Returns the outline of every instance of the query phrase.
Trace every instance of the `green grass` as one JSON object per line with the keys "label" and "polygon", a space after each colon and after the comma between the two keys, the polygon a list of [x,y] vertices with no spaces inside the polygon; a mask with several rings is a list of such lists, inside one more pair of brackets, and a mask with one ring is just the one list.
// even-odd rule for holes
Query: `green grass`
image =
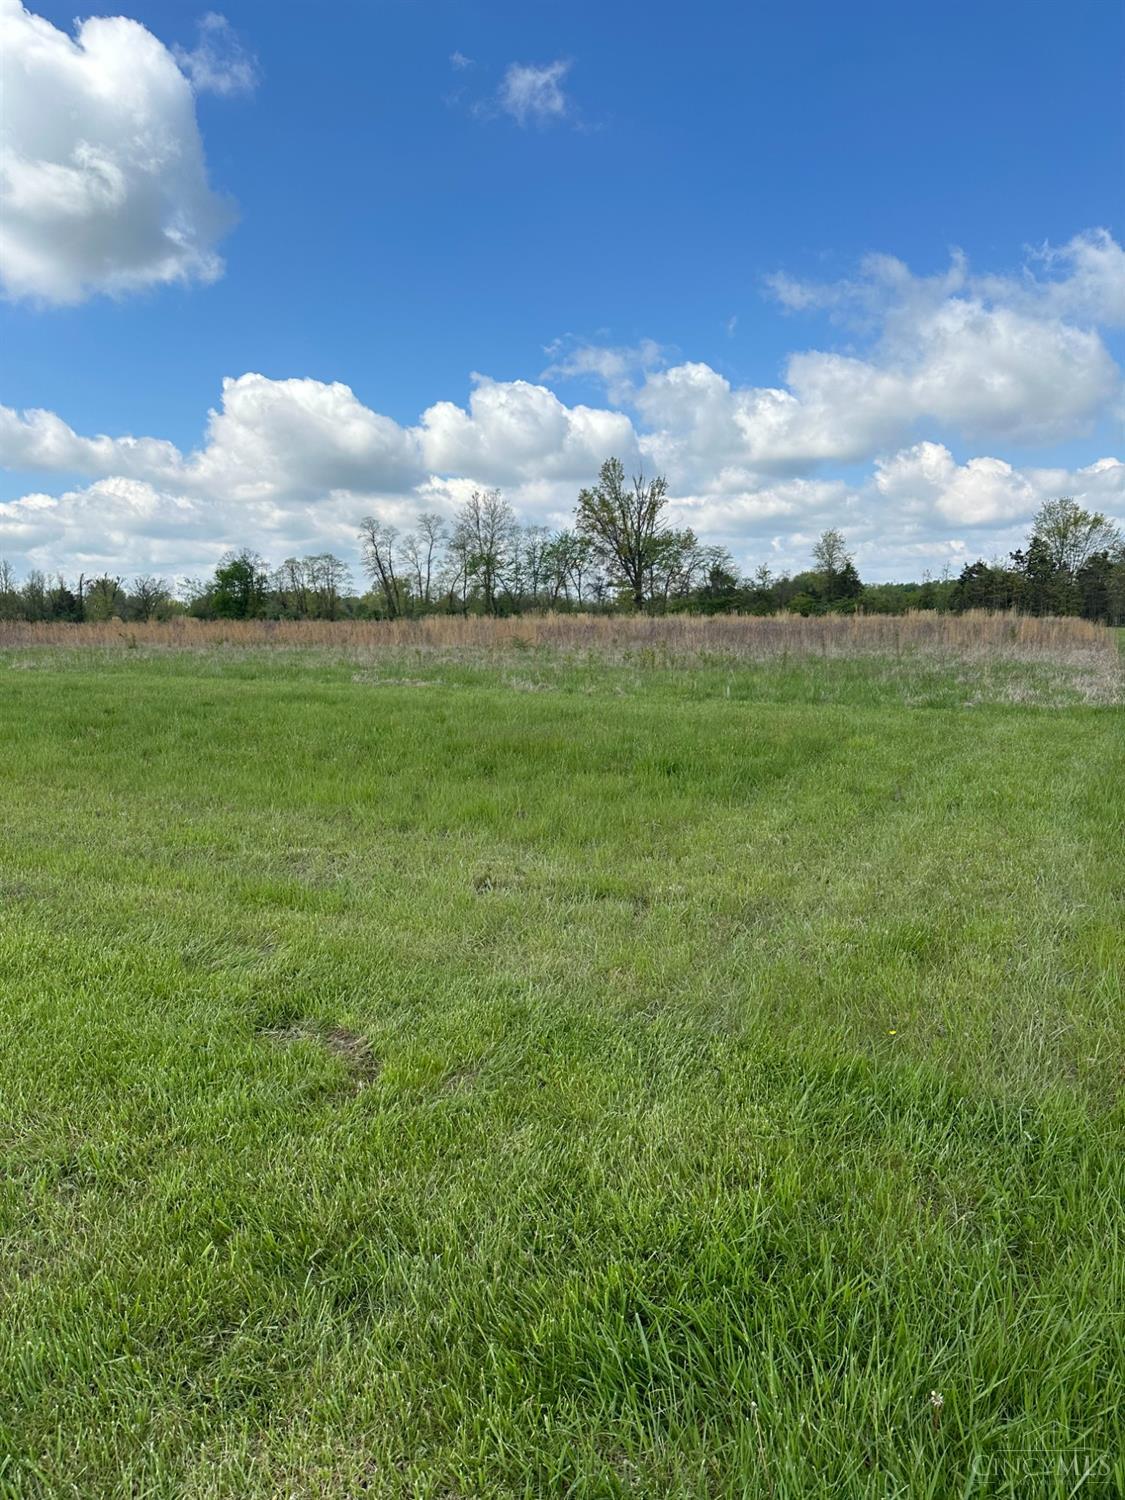
{"label": "green grass", "polygon": [[0,1495],[59,1497],[491,1497],[1116,1496],[1125,1491],[1122,1203],[1125,739],[1120,708],[1070,705],[1060,674],[870,662],[616,664],[516,653],[504,658],[121,652],[14,652],[0,667]]}

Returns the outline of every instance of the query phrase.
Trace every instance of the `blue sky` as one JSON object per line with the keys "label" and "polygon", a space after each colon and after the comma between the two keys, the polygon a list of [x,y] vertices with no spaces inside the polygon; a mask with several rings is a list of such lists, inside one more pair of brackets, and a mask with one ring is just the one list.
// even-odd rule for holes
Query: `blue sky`
{"label": "blue sky", "polygon": [[[529,520],[562,518],[604,443],[620,438],[635,461],[666,469],[683,517],[747,562],[797,563],[822,524],[843,524],[869,576],[907,576],[1006,546],[1061,483],[1117,516],[1125,511],[1121,431],[1125,258],[1121,254],[1123,9],[1111,3],[721,5],[374,3],[303,5],[222,0],[222,23],[195,6],[130,0],[124,14],[140,25],[77,35],[72,4],[37,3],[33,22],[4,0],[5,65],[30,80],[4,122],[19,222],[3,249],[8,297],[0,305],[0,401],[11,411],[1,452],[0,552],[20,566],[83,565],[196,571],[240,539],[279,559],[291,547],[348,549],[356,518],[374,508],[405,524],[417,508],[454,510],[467,485],[499,483]],[[140,130],[177,146],[176,184],[157,173],[158,207],[130,142]],[[173,264],[143,257],[148,213],[187,228],[192,254]],[[153,83],[115,113],[101,104],[106,78]],[[206,430],[225,378],[265,377],[231,390],[225,424]],[[126,436],[175,445],[144,457]],[[103,200],[123,172],[118,221]],[[208,182],[181,165],[201,147]]]}

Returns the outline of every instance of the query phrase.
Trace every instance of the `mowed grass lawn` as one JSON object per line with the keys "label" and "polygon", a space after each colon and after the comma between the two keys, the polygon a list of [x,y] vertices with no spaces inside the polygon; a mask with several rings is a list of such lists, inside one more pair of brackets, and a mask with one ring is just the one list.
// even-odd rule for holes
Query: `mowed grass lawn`
{"label": "mowed grass lawn", "polygon": [[47,650],[0,657],[0,1494],[25,1497],[494,1497],[1115,1496],[1125,1489],[1122,1203],[1125,740],[1121,709],[975,703],[944,689],[904,695],[867,664],[585,670],[357,664],[322,653],[66,654]]}

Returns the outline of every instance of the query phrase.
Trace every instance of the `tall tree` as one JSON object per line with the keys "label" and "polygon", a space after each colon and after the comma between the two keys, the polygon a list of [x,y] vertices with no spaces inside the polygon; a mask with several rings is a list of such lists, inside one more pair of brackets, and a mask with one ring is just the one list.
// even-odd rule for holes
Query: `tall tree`
{"label": "tall tree", "polygon": [[247,547],[227,554],[216,568],[210,594],[211,609],[218,618],[237,619],[258,618],[264,613],[268,582],[266,566],[262,558]]}
{"label": "tall tree", "polygon": [[551,607],[558,604],[560,597],[568,604],[573,600],[580,606],[588,600],[596,564],[594,546],[590,538],[570,529],[563,529],[547,538],[543,544],[541,558],[541,588],[544,600]]}
{"label": "tall tree", "polygon": [[1121,544],[1121,537],[1117,526],[1102,513],[1085,511],[1073,498],[1063,497],[1043,503],[1033,519],[1031,542],[1040,541],[1054,569],[1076,575],[1091,556],[1102,551],[1111,552]]}
{"label": "tall tree", "polygon": [[0,558],[0,620],[13,620],[19,617],[21,604],[14,569],[6,559]]}
{"label": "tall tree", "polygon": [[151,620],[158,610],[168,602],[170,595],[168,584],[164,579],[148,575],[140,575],[134,581],[131,598],[133,610],[140,619],[146,621]]}
{"label": "tall tree", "polygon": [[376,588],[382,592],[388,617],[395,618],[402,612],[402,593],[396,570],[396,549],[398,533],[396,528],[369,515],[360,524],[360,537],[364,567]]}
{"label": "tall tree", "polygon": [[497,613],[497,597],[506,569],[513,563],[517,541],[517,528],[514,512],[497,488],[484,491],[474,490],[459,513],[455,534],[455,545],[464,557],[467,574],[466,589],[470,578],[480,584],[484,612],[490,614]]}
{"label": "tall tree", "polygon": [[403,540],[403,552],[414,577],[415,600],[419,607],[428,608],[432,601],[433,580],[440,556],[440,550],[446,539],[447,533],[444,519],[436,513],[420,513],[416,520],[416,529]]}
{"label": "tall tree", "polygon": [[615,582],[629,591],[635,608],[643,609],[650,574],[661,553],[667,534],[663,519],[667,500],[667,484],[663,475],[647,481],[643,475],[633,476],[630,489],[626,482],[624,467],[616,457],[602,464],[597,485],[579,492],[575,518],[576,530],[592,542],[599,558],[610,571]]}
{"label": "tall tree", "polygon": [[316,616],[321,619],[334,620],[339,618],[341,599],[352,587],[351,575],[347,565],[332,553],[313,555],[305,560]]}
{"label": "tall tree", "polygon": [[1020,582],[1016,574],[1000,565],[979,560],[964,566],[950,593],[950,606],[956,612],[974,609],[1002,610],[1012,608],[1017,602],[1016,591]]}
{"label": "tall tree", "polygon": [[840,570],[849,556],[845,537],[838,528],[829,528],[822,533],[813,547],[813,559],[818,569],[828,576]]}
{"label": "tall tree", "polygon": [[732,611],[745,601],[745,586],[739,576],[733,559],[726,549],[716,546],[703,548],[703,575],[693,596],[694,606],[707,613],[716,613]]}
{"label": "tall tree", "polygon": [[548,529],[541,526],[534,525],[526,528],[523,537],[522,556],[526,594],[532,609],[541,602],[541,596],[546,591],[550,565],[550,550],[553,539]]}
{"label": "tall tree", "polygon": [[91,586],[87,581],[84,574],[80,574],[74,590],[70,589],[61,573],[56,576],[54,585],[49,589],[46,598],[47,615],[52,619],[74,623],[79,623],[87,618],[86,601]]}
{"label": "tall tree", "polygon": [[862,584],[843,533],[834,527],[822,533],[813,548],[813,558],[821,578],[820,588],[824,600],[829,603],[857,597],[862,591]]}
{"label": "tall tree", "polygon": [[285,617],[307,618],[310,612],[310,587],[308,563],[306,559],[287,557],[274,574],[273,585],[280,611]]}
{"label": "tall tree", "polygon": [[32,569],[26,576],[20,592],[24,618],[30,621],[39,621],[49,618],[51,611],[46,575],[40,569]]}
{"label": "tall tree", "polygon": [[1092,554],[1077,573],[1075,583],[1079,611],[1085,618],[1118,624],[1121,616],[1119,593],[1125,581],[1125,552],[1119,552],[1116,559],[1106,549]]}
{"label": "tall tree", "polygon": [[673,600],[682,600],[688,595],[705,568],[704,551],[693,531],[688,529],[682,532],[667,530],[660,535],[653,549],[653,555],[647,574],[646,594],[650,601],[665,607]]}
{"label": "tall tree", "polygon": [[119,610],[124,601],[121,578],[104,574],[90,581],[86,594],[88,618],[95,621],[103,621],[111,619]]}

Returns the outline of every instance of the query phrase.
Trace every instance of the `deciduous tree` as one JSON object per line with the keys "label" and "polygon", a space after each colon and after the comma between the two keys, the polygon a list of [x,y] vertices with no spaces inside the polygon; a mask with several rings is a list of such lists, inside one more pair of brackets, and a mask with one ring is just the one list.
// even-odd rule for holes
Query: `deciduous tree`
{"label": "deciduous tree", "polygon": [[616,458],[609,458],[602,466],[597,484],[580,492],[575,517],[576,530],[591,541],[598,557],[608,569],[614,582],[628,591],[635,609],[643,609],[652,571],[666,542],[667,529],[664,523],[664,513],[667,502],[667,483],[662,475],[648,481],[640,474],[627,485],[623,464]]}
{"label": "deciduous tree", "polygon": [[1035,515],[1032,525],[1031,543],[1041,542],[1053,568],[1076,575],[1091,556],[1101,551],[1112,552],[1121,544],[1121,537],[1118,527],[1102,513],[1087,511],[1072,498],[1062,497],[1044,503]]}
{"label": "deciduous tree", "polygon": [[250,549],[245,548],[226,554],[216,569],[210,592],[210,608],[218,618],[255,618],[263,616],[269,577],[263,559]]}
{"label": "deciduous tree", "polygon": [[381,592],[388,618],[396,618],[402,611],[402,592],[396,570],[397,529],[373,516],[368,516],[360,523],[360,537],[364,568],[376,589]]}
{"label": "deciduous tree", "polygon": [[170,598],[170,590],[165,579],[145,574],[134,579],[131,597],[132,609],[138,618],[145,621],[151,620]]}
{"label": "deciduous tree", "polygon": [[479,584],[485,614],[497,613],[497,595],[506,570],[513,560],[517,534],[516,518],[511,507],[497,488],[483,491],[474,490],[459,513],[455,535],[455,544],[464,559],[467,580]]}

